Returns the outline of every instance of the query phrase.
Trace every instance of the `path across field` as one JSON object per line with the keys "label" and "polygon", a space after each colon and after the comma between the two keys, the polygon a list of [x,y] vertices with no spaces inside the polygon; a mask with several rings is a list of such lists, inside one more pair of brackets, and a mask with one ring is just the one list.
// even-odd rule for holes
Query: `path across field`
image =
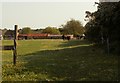
{"label": "path across field", "polygon": [[[2,55],[3,65],[3,80],[10,81],[35,81],[50,81],[54,80],[61,81],[65,80],[66,81],[110,81],[114,81],[118,80],[118,56],[112,55],[108,56],[108,55],[104,53],[104,51],[99,48],[94,47],[93,44],[90,43],[84,40],[73,40],[69,41],[57,40],[48,40],[44,39],[42,40],[19,40],[18,43],[17,52],[18,50],[17,65],[15,66],[13,66],[12,61],[12,52],[10,51],[3,51],[3,57]],[[7,44],[11,45],[13,41],[7,40],[2,42],[5,46]]]}

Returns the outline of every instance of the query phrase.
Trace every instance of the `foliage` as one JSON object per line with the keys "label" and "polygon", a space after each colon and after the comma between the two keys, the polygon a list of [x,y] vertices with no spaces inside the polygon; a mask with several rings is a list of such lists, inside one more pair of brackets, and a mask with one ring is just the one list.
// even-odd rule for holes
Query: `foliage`
{"label": "foliage", "polygon": [[53,27],[45,27],[47,28],[43,29],[42,33],[53,34],[60,34],[60,32],[57,28]]}
{"label": "foliage", "polygon": [[31,33],[31,28],[29,27],[25,27],[21,30],[21,34],[27,34]]}
{"label": "foliage", "polygon": [[31,30],[33,34],[36,33],[42,33],[43,29],[34,29],[36,30]]}
{"label": "foliage", "polygon": [[73,34],[75,36],[80,35],[84,33],[84,28],[81,23],[82,22],[80,22],[77,20],[71,19],[70,21],[66,21],[68,22],[64,25],[63,26],[63,33],[66,34]]}
{"label": "foliage", "polygon": [[101,2],[96,4],[98,4],[98,9],[97,11],[92,13],[88,12],[85,13],[87,14],[86,17],[90,19],[88,23],[87,23],[85,27],[86,27],[86,30],[87,38],[95,42],[95,43],[99,43],[106,44],[106,42],[109,38],[110,49],[111,53],[112,51],[117,53],[120,54],[117,52],[120,52],[118,44],[119,46],[120,42],[119,44],[120,35],[119,34],[120,30],[119,25],[120,27],[120,2]]}
{"label": "foliage", "polygon": [[57,29],[59,30],[61,34],[64,34],[64,29],[62,28]]}
{"label": "foliage", "polygon": [[95,26],[95,22],[91,20],[91,21],[86,24],[85,27],[86,35],[88,40],[92,41],[97,43],[101,41],[100,36],[101,38],[100,31],[100,27],[96,25]]}

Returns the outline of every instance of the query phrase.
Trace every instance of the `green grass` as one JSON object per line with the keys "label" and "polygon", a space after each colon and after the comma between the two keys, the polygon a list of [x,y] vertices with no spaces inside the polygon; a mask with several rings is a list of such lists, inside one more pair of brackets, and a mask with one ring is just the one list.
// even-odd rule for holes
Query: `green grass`
{"label": "green grass", "polygon": [[[2,73],[2,79],[5,81],[114,81],[118,80],[118,56],[112,55],[108,55],[104,53],[104,51],[99,48],[92,46],[94,45],[84,40],[73,40],[69,41],[57,40],[48,40],[44,39],[42,40],[19,40],[18,42],[17,53],[18,51],[17,64],[16,66],[13,66],[12,61],[12,51],[3,51],[2,58],[3,62]],[[3,45],[12,44],[13,44],[12,41],[8,40],[10,41],[3,41]]]}

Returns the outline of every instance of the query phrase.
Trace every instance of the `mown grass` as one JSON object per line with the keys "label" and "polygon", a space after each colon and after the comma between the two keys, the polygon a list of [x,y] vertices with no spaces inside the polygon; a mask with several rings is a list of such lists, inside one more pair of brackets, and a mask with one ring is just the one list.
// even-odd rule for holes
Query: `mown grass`
{"label": "mown grass", "polygon": [[[13,66],[12,61],[12,51],[3,51],[2,60],[3,60],[2,75],[3,81],[117,81],[118,79],[118,56],[112,55],[108,55],[104,53],[104,51],[99,48],[92,46],[94,45],[90,43],[85,40],[73,40],[69,41],[57,40],[48,40],[45,39],[41,40],[19,40],[18,42],[17,53],[18,51],[17,64],[16,66]],[[4,45],[9,44],[13,44],[12,41],[3,41],[3,43]]]}

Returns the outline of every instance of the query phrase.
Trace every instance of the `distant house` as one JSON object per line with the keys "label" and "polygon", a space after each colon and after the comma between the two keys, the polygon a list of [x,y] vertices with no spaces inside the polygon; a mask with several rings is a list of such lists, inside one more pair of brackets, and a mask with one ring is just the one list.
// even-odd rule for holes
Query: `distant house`
{"label": "distant house", "polygon": [[[36,33],[32,34],[18,34],[18,38],[19,40],[24,39],[62,39],[62,35],[58,35],[50,34],[43,34]],[[69,36],[71,40],[73,37],[73,35],[66,35],[64,36]]]}
{"label": "distant house", "polygon": [[14,30],[7,30],[4,34],[4,39],[13,39],[14,37]]}
{"label": "distant house", "polygon": [[62,35],[58,35],[48,34],[48,38],[51,39],[61,39],[62,37]]}
{"label": "distant house", "polygon": [[49,35],[47,34],[18,34],[18,38],[19,40],[22,39],[44,39]]}

